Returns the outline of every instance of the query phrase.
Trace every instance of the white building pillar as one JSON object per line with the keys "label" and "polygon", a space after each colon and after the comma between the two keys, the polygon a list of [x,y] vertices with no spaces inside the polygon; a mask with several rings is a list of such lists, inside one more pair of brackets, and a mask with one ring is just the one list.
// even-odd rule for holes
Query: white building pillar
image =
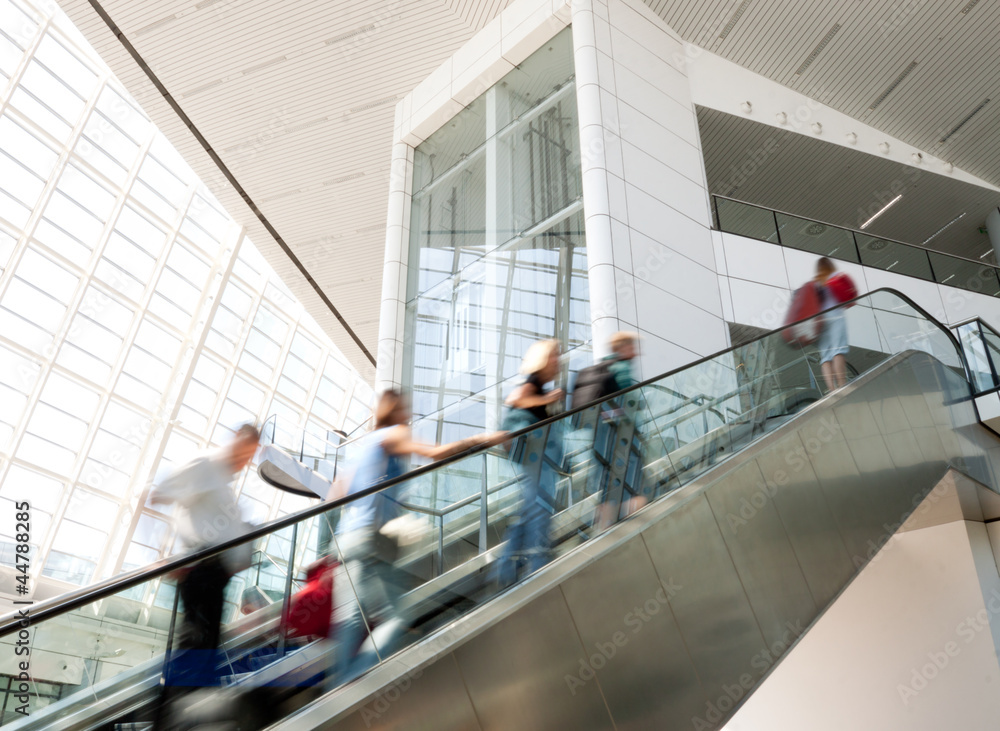
{"label": "white building pillar", "polygon": [[578,0],[572,3],[572,12],[591,305],[595,350],[604,355],[608,336],[618,329],[638,330],[643,338],[642,377],[648,377],[727,347],[729,334],[724,322],[711,235],[711,216],[697,123],[687,76],[683,41],[640,0]]}
{"label": "white building pillar", "polygon": [[402,372],[404,357],[404,333],[406,292],[407,288],[411,195],[410,183],[413,167],[413,148],[402,142],[396,142],[393,147],[390,177],[390,187],[378,343],[376,358],[375,389],[377,393],[389,388],[400,388],[402,384]]}

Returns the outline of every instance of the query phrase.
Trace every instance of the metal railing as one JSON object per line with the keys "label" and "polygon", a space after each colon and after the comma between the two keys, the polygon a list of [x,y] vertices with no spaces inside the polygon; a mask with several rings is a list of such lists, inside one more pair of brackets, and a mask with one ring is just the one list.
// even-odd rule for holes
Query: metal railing
{"label": "metal railing", "polygon": [[930,250],[923,247],[901,242],[759,206],[723,196],[712,195],[716,229],[723,231],[873,268],[905,275],[990,296],[1000,296],[1000,268],[974,260]]}

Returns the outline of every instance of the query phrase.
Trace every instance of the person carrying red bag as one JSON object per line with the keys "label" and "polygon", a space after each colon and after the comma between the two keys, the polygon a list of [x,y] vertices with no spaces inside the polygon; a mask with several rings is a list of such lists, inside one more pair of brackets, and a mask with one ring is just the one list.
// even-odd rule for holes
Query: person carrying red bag
{"label": "person carrying red bag", "polygon": [[823,310],[827,310],[823,316],[824,325],[818,344],[820,356],[821,368],[828,390],[832,391],[847,384],[847,366],[845,357],[849,350],[846,320],[846,308],[831,309],[858,296],[856,286],[846,273],[837,271],[831,259],[822,257],[818,260],[816,274],[813,281],[819,290]]}

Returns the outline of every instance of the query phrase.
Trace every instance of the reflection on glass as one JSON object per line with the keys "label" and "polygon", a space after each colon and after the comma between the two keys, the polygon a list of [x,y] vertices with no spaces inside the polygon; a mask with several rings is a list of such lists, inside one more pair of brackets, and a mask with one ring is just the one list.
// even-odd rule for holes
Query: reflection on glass
{"label": "reflection on glass", "polygon": [[719,227],[724,231],[751,238],[778,243],[778,235],[773,211],[735,201],[717,197],[715,201]]}
{"label": "reflection on glass", "polygon": [[928,252],[936,281],[942,284],[961,288],[973,292],[994,296],[1000,295],[1000,286],[996,268],[967,260],[949,256],[935,252]]}
{"label": "reflection on glass", "polygon": [[565,353],[589,340],[590,323],[582,202],[582,184],[571,31],[564,30],[415,149],[410,233],[410,275],[407,297],[405,386],[412,390],[414,414],[418,417],[441,411],[475,395],[462,409],[461,422],[446,421],[445,430],[459,424],[481,428],[499,422],[500,384],[515,373],[524,349],[535,339],[557,337]]}
{"label": "reflection on glass", "polygon": [[790,247],[832,258],[857,263],[858,255],[852,232],[841,228],[780,213],[775,214],[778,225],[781,245]]}
{"label": "reflection on glass", "polygon": [[894,273],[912,276],[931,281],[934,279],[928,258],[928,251],[896,242],[856,233],[857,242],[862,264]]}

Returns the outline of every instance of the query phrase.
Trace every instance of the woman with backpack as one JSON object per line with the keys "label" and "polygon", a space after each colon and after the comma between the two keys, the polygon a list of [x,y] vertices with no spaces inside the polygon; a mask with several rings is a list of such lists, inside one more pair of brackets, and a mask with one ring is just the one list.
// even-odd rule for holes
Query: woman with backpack
{"label": "woman with backpack", "polygon": [[830,309],[857,296],[857,289],[846,273],[837,271],[831,259],[822,256],[818,261],[814,281],[819,291],[823,316],[823,327],[818,344],[820,356],[821,368],[828,391],[832,391],[847,384],[847,365],[845,356],[850,351],[846,322],[846,308]]}
{"label": "woman with backpack", "polygon": [[[521,503],[517,515],[507,530],[504,549],[498,563],[497,582],[502,589],[514,583],[522,572],[532,573],[549,561],[549,524],[553,509],[551,503],[555,475],[548,461],[562,462],[561,437],[553,431],[561,425],[555,424],[545,433],[530,433],[524,437],[526,443],[522,459],[514,458],[512,462],[519,478]],[[546,389],[547,384],[555,380],[559,372],[560,345],[555,339],[535,342],[525,354],[520,371],[526,378],[505,400],[506,411],[501,429],[506,433],[526,428],[550,416],[549,407],[565,398],[562,389]],[[532,440],[545,438],[540,453]]]}

